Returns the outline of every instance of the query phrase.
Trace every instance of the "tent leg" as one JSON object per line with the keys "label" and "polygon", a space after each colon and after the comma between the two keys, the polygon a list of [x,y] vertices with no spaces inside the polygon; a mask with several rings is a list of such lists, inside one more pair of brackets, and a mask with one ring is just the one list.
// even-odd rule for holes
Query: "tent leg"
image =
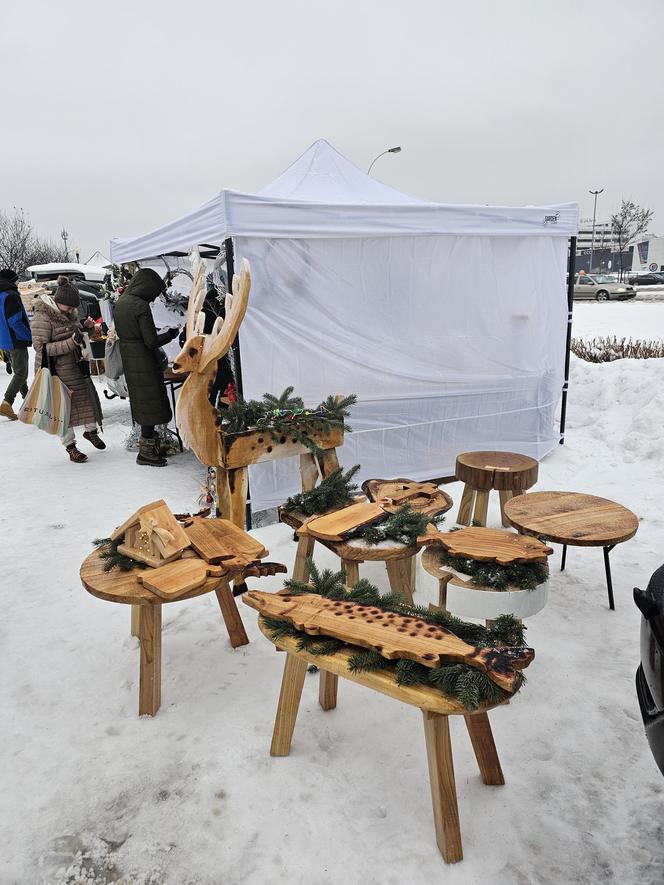
{"label": "tent leg", "polygon": [[577,239],[575,236],[570,238],[569,243],[567,296],[568,306],[568,316],[566,342],[564,377],[561,406],[560,427],[560,435],[559,444],[564,444],[567,401],[569,382],[569,373],[572,331],[574,284],[575,268],[576,246]]}

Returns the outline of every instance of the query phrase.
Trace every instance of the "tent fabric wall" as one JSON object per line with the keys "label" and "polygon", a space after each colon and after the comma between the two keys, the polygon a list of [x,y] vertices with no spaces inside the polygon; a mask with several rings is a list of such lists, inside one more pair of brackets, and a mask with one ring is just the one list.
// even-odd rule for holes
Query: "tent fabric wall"
{"label": "tent fabric wall", "polygon": [[[556,238],[440,236],[300,240],[236,238],[236,255],[249,258],[252,269],[252,297],[241,332],[245,397],[255,399],[267,391],[277,393],[292,383],[308,405],[314,405],[329,393],[358,393],[359,400],[351,419],[353,430],[340,454],[343,465],[362,464],[360,477],[406,475],[416,479],[453,474],[456,453],[474,449],[511,449],[542,458],[558,441],[553,418],[562,387],[567,307],[564,295],[567,241]],[[257,510],[277,505],[298,488],[297,463],[285,461],[251,467],[252,506]]]}
{"label": "tent fabric wall", "polygon": [[[480,206],[435,204],[398,192],[367,175],[321,139],[258,195],[224,189],[198,209],[141,237],[112,240],[112,261],[141,260],[202,244],[221,244],[226,237],[234,237],[236,258],[248,257],[252,267],[252,290],[247,316],[240,332],[245,397],[259,397],[292,384],[310,406],[329,393],[358,393],[360,400],[352,415],[353,432],[340,455],[345,466],[362,463],[362,476],[408,475],[416,479],[451,474],[457,452],[481,448],[516,450],[541,458],[557,443],[554,414],[563,383],[567,310],[565,279],[568,239],[579,229],[576,203],[535,207]],[[284,461],[251,467],[251,495],[255,510],[277,505],[298,486],[297,464]]]}

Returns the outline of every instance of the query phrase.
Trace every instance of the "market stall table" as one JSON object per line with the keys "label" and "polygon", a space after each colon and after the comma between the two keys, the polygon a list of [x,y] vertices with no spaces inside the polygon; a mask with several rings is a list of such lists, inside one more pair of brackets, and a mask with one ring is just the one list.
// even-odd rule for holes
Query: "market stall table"
{"label": "market stall table", "polygon": [[521,532],[542,537],[549,541],[563,545],[561,571],[565,569],[567,546],[603,547],[609,606],[611,610],[615,610],[609,554],[616,545],[632,538],[638,529],[638,518],[632,511],[610,500],[586,494],[572,492],[542,491],[513,498],[505,504],[505,515],[510,524]]}

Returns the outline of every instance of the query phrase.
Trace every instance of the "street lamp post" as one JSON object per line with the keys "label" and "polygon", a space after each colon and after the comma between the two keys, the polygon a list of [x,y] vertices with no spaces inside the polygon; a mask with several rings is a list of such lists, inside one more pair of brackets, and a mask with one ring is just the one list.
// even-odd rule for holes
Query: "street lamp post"
{"label": "street lamp post", "polygon": [[369,175],[373,166],[378,159],[384,155],[388,153],[394,153],[392,154],[400,153],[402,149],[399,145],[391,148],[384,151],[374,158],[369,167],[367,173]]}
{"label": "street lamp post", "polygon": [[593,268],[594,242],[596,218],[596,213],[597,199],[598,195],[602,193],[603,189],[597,190],[589,190],[589,194],[594,195],[594,203],[593,216],[591,240],[590,263],[589,269],[592,274]]}

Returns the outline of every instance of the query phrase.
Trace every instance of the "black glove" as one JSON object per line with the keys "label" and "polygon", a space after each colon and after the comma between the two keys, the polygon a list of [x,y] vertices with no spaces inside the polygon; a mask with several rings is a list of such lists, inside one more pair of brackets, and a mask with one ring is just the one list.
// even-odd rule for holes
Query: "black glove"
{"label": "black glove", "polygon": [[180,333],[180,331],[179,327],[173,327],[168,331],[169,337],[168,341],[171,341],[178,337]]}

